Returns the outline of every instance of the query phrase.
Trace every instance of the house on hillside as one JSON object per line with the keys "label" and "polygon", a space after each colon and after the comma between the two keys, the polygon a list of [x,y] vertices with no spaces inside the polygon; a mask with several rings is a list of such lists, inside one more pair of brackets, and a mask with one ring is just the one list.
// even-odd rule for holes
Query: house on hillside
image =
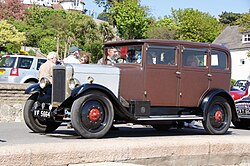
{"label": "house on hillside", "polygon": [[232,58],[232,79],[238,80],[240,79],[244,79],[250,80],[250,31],[246,32],[240,32],[241,27],[237,26],[229,26],[225,28],[225,29],[214,41],[213,43],[222,45],[226,47],[230,50]]}
{"label": "house on hillside", "polygon": [[28,5],[36,5],[40,6],[51,7],[57,9],[71,10],[76,11],[84,12],[85,10],[84,8],[85,4],[83,0],[23,0],[23,4]]}

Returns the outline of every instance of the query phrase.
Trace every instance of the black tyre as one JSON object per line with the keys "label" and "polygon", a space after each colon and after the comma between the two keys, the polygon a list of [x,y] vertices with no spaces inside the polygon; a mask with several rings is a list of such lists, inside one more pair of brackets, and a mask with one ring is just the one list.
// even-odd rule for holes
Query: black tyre
{"label": "black tyre", "polygon": [[95,91],[91,91],[91,93],[89,93],[75,100],[72,106],[71,113],[71,117],[72,125],[77,133],[83,137],[84,138],[100,138],[102,137],[108,132],[112,125],[114,118],[114,113],[113,106],[110,100],[102,93]]}
{"label": "black tyre", "polygon": [[235,127],[239,129],[248,129],[250,126],[250,119],[240,119],[240,121],[237,121],[233,122],[235,121],[232,122]]}
{"label": "black tyre", "polygon": [[34,103],[36,102],[38,95],[39,94],[32,94],[28,99],[25,104],[23,112],[24,120],[26,124],[33,132],[40,133],[48,133],[52,132],[58,128],[61,124],[61,122],[46,121],[42,121],[37,118],[33,116],[33,113],[35,109],[34,107]]}
{"label": "black tyre", "polygon": [[228,104],[227,100],[222,97],[218,96],[215,96],[212,101],[209,105],[208,108],[205,113],[206,114],[205,121],[203,121],[203,126],[208,133],[211,134],[218,134],[216,135],[224,134],[226,133],[230,126],[231,121],[232,117],[231,109],[229,104]]}

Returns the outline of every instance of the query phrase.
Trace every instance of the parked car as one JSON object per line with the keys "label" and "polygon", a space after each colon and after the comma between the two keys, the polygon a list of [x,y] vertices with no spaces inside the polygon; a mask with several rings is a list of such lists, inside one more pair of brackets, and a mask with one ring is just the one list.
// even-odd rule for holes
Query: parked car
{"label": "parked car", "polygon": [[[106,42],[104,52],[111,48],[120,54],[113,60],[111,65],[83,64],[68,64],[55,66],[53,70],[53,79],[51,84],[47,78],[42,78],[40,84],[31,85],[24,93],[31,94],[24,107],[24,119],[27,126],[34,132],[51,132],[57,129],[65,117],[70,117],[73,127],[78,134],[85,138],[99,138],[104,136],[110,129],[113,123],[133,123],[147,125],[151,125],[158,130],[167,130],[178,122],[201,120],[206,131],[210,134],[225,134],[230,126],[231,120],[238,121],[234,101],[229,93],[231,76],[231,59],[230,52],[224,47],[218,45],[180,41],[162,40],[122,40],[124,41]],[[117,63],[113,62],[117,59]]]}
{"label": "parked car", "polygon": [[230,89],[230,93],[234,100],[236,101],[240,100],[244,97],[248,96],[248,92],[249,86],[250,85],[248,80],[239,80],[235,82],[234,87],[233,85]]}
{"label": "parked car", "polygon": [[41,65],[45,62],[46,62],[46,58],[36,57],[32,56],[20,55],[4,55],[0,60],[0,82],[9,83],[37,83],[38,81],[38,72]]}
{"label": "parked car", "polygon": [[250,96],[247,96],[240,99],[241,100],[236,101],[236,109],[238,116],[240,120],[240,121],[233,122],[234,126],[237,128],[244,129],[248,129],[250,126]]}

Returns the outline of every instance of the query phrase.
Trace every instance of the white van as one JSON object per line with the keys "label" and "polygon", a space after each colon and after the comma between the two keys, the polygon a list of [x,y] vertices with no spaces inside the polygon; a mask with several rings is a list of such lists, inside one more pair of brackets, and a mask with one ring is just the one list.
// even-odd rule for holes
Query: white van
{"label": "white van", "polygon": [[0,83],[37,83],[38,81],[38,72],[41,65],[45,62],[46,62],[46,58],[36,57],[32,56],[20,55],[4,55],[0,60]]}

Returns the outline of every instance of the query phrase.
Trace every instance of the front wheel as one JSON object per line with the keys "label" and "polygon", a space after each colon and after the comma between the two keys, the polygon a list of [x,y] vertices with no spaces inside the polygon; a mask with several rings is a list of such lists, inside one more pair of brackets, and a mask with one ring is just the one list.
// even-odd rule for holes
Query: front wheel
{"label": "front wheel", "polygon": [[39,120],[38,118],[34,117],[35,105],[36,100],[37,102],[38,94],[32,94],[28,99],[25,104],[23,112],[24,120],[26,124],[33,132],[40,133],[48,133],[52,132],[58,128],[60,126],[61,122],[45,121]]}
{"label": "front wheel", "polygon": [[112,125],[114,117],[114,113],[113,106],[110,100],[102,93],[100,93],[96,91],[92,91],[92,92],[85,95],[75,100],[72,106],[72,118],[71,116],[72,125],[78,134],[85,138],[100,138],[104,136],[109,130]]}
{"label": "front wheel", "polygon": [[216,96],[216,98],[215,96],[210,104],[209,104],[208,108],[205,113],[205,120],[203,121],[203,125],[206,131],[210,134],[218,134],[216,135],[224,134],[226,133],[230,126],[231,121],[232,117],[231,108],[227,101],[227,100],[222,97],[218,96]]}

